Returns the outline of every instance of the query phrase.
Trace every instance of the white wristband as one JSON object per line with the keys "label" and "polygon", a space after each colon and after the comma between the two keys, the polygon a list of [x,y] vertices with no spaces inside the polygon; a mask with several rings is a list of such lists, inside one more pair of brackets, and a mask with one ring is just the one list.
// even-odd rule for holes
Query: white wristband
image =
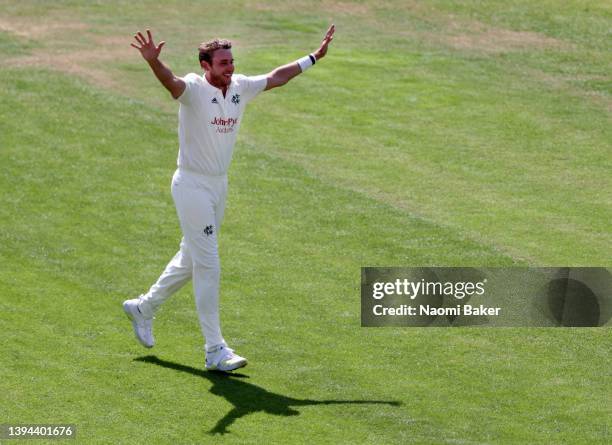
{"label": "white wristband", "polygon": [[316,59],[313,54],[309,54],[309,55],[303,57],[298,60],[297,62],[300,67],[302,72],[303,72],[309,68],[316,63]]}

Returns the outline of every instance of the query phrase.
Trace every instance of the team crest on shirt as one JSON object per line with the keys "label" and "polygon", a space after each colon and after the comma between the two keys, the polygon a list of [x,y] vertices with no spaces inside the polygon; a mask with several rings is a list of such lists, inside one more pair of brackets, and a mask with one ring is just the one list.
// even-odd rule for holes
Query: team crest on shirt
{"label": "team crest on shirt", "polygon": [[233,104],[238,105],[240,102],[240,95],[238,94],[234,94],[232,97],[232,103],[235,103]]}
{"label": "team crest on shirt", "polygon": [[203,233],[204,235],[209,236],[213,234],[214,232],[214,226],[212,225],[208,225],[204,228]]}

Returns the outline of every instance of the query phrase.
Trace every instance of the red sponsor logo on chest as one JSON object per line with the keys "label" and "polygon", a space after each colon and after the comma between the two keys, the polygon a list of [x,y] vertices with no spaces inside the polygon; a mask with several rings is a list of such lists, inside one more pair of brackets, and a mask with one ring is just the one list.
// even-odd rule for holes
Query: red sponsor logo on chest
{"label": "red sponsor logo on chest", "polygon": [[228,118],[226,119],[218,117],[215,117],[210,123],[213,125],[228,127],[233,127],[237,124],[239,119],[237,118]]}

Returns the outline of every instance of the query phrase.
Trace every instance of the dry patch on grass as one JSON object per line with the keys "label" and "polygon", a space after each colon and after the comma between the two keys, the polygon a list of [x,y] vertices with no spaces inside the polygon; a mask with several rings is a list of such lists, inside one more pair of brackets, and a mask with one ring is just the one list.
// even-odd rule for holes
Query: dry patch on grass
{"label": "dry patch on grass", "polygon": [[133,60],[136,50],[130,47],[131,36],[112,37],[93,35],[90,24],[70,19],[63,15],[52,14],[47,16],[31,17],[0,17],[0,31],[11,34],[20,39],[39,42],[40,46],[34,45],[34,49],[25,54],[11,57],[3,61],[5,67],[29,67],[50,69],[77,76],[87,81],[100,86],[116,89],[121,85],[107,67],[110,62]]}
{"label": "dry patch on grass", "polygon": [[558,90],[564,91],[572,96],[584,98],[601,108],[605,110],[608,114],[612,115],[612,98],[608,95],[599,91],[583,89],[572,84],[573,82],[578,81],[598,80],[609,81],[609,77],[602,76],[582,75],[570,76],[552,75],[541,70],[537,69],[523,68],[524,76],[527,78],[534,79]]}
{"label": "dry patch on grass", "polygon": [[[458,51],[477,53],[487,55],[494,55],[512,52],[521,52],[551,50],[561,53],[578,51],[578,47],[573,43],[531,31],[517,31],[491,26],[475,20],[459,19],[453,16],[440,19],[441,33],[428,33],[424,38],[439,45],[452,48]],[[612,112],[612,101],[609,95],[602,92],[581,88],[575,85],[575,81],[586,81],[593,80],[608,81],[610,77],[600,76],[591,76],[578,74],[570,76],[548,74],[538,69],[531,69],[523,68],[525,78],[542,82],[556,89],[577,97],[582,97],[608,112]]]}
{"label": "dry patch on grass", "polygon": [[12,18],[0,17],[0,30],[17,36],[22,38],[37,39],[44,39],[63,34],[67,32],[80,31],[85,31],[89,28],[85,23],[65,21],[37,20],[18,18]]}
{"label": "dry patch on grass", "polygon": [[[6,60],[6,66],[12,67],[25,68],[32,67],[50,69],[70,74],[76,75],[94,83],[100,83],[106,86],[112,86],[112,81],[106,74],[95,68],[87,65],[86,59],[86,55],[78,52],[62,53],[57,53],[45,51],[26,56],[13,58]],[[102,60],[98,59],[99,63]]]}
{"label": "dry patch on grass", "polygon": [[[552,50],[560,53],[578,51],[578,47],[571,42],[547,36],[541,33],[530,31],[516,31],[488,25],[478,21],[451,16],[443,17],[439,15],[436,19],[440,30],[436,32],[423,32],[407,31],[401,34],[414,38],[418,38],[442,47],[449,47],[458,51],[492,56],[510,52],[522,52]],[[608,76],[594,76],[577,74],[572,76],[564,75],[553,75],[537,69],[523,69],[526,78],[542,82],[556,89],[564,91],[573,96],[585,98],[608,112],[612,112],[612,101],[609,95],[602,92],[581,88],[575,85],[575,81],[610,81]]]}
{"label": "dry patch on grass", "polygon": [[506,52],[539,49],[551,49],[564,50],[575,49],[571,43],[531,31],[518,31],[491,26],[475,20],[458,19],[452,15],[441,19],[442,33],[428,36],[440,43],[458,50],[497,54]]}
{"label": "dry patch on grass", "polygon": [[254,11],[277,12],[297,12],[302,13],[310,11],[314,14],[332,13],[346,15],[366,15],[371,12],[371,5],[346,1],[340,1],[324,0],[316,3],[305,1],[297,1],[289,2],[283,1],[275,2],[251,1],[246,3],[246,8]]}
{"label": "dry patch on grass", "polygon": [[[129,37],[94,37],[92,45],[87,45],[89,49],[67,50],[58,45],[53,45],[49,48],[37,49],[26,55],[13,57],[5,60],[5,66],[22,68],[29,67],[46,68],[77,76],[91,83],[104,87],[114,89],[120,89],[121,85],[108,69],[108,63],[112,62],[133,60],[136,55],[136,50],[129,46],[131,41]],[[87,27],[75,25],[74,29],[85,29]],[[44,38],[49,35],[42,34],[38,38]],[[60,26],[48,29],[60,29]]]}
{"label": "dry patch on grass", "polygon": [[515,31],[504,29],[487,29],[474,32],[449,36],[447,39],[448,44],[455,49],[480,51],[488,53],[499,53],[533,49],[556,48],[560,49],[567,48],[568,44],[547,36],[538,33],[527,31]]}

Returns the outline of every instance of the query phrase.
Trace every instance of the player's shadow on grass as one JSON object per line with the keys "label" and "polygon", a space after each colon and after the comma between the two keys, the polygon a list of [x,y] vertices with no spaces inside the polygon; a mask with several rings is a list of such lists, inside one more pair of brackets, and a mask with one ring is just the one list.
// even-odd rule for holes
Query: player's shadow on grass
{"label": "player's shadow on grass", "polygon": [[155,356],[144,356],[133,360],[154,364],[179,371],[186,372],[209,380],[213,385],[209,392],[224,398],[234,406],[223,418],[218,421],[214,428],[209,431],[210,434],[225,434],[229,432],[228,427],[239,418],[255,412],[263,412],[276,415],[291,416],[301,414],[294,407],[313,405],[348,404],[387,404],[393,406],[399,406],[402,402],[394,401],[362,400],[322,400],[300,399],[289,397],[268,391],[258,386],[242,380],[250,377],[243,374],[235,373],[212,372],[160,359]]}

